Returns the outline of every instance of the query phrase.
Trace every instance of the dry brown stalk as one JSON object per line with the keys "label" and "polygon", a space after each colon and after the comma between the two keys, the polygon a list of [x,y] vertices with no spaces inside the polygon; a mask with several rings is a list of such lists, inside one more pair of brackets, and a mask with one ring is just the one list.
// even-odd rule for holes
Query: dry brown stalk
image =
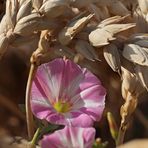
{"label": "dry brown stalk", "polygon": [[37,66],[33,64],[31,64],[31,65],[28,78],[26,89],[26,94],[25,99],[26,97],[25,101],[26,100],[25,104],[26,108],[26,118],[27,124],[28,136],[29,140],[31,140],[34,134],[35,130],[34,130],[35,128],[33,116],[31,109],[30,100],[30,95],[32,83],[34,76],[36,72]]}
{"label": "dry brown stalk", "polygon": [[28,134],[29,140],[31,140],[34,134],[34,130],[35,126],[34,124],[33,115],[31,110],[30,99],[30,95],[32,84],[37,68],[41,63],[41,59],[44,54],[48,51],[49,47],[48,38],[49,40],[48,35],[48,31],[42,31],[41,33],[39,42],[38,47],[35,52],[34,51],[30,59],[31,65],[29,74],[26,88],[26,116],[27,124]]}

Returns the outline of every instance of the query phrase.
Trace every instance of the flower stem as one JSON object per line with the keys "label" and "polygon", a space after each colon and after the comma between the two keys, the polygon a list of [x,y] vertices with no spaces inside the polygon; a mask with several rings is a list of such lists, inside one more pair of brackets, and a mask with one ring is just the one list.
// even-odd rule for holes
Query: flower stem
{"label": "flower stem", "polygon": [[27,124],[28,136],[29,140],[31,140],[34,134],[34,124],[33,115],[31,110],[30,99],[30,95],[32,83],[33,78],[36,72],[36,68],[37,69],[35,65],[36,64],[31,64],[31,65],[28,78],[26,90],[26,99],[25,97],[26,103],[26,118]]}
{"label": "flower stem", "polygon": [[35,147],[37,140],[38,137],[41,130],[41,128],[38,128],[35,133],[31,141],[31,148],[35,148]]}
{"label": "flower stem", "polygon": [[111,135],[115,142],[117,141],[118,133],[118,128],[116,122],[112,113],[110,112],[107,113],[107,118],[108,122]]}

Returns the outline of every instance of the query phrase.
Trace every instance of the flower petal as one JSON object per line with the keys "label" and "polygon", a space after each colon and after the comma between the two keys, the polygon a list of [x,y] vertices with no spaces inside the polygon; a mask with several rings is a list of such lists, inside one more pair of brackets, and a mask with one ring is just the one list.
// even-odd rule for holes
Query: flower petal
{"label": "flower petal", "polygon": [[50,148],[48,147],[55,148],[92,148],[93,143],[95,138],[95,129],[93,128],[84,128],[70,127],[66,126],[64,129],[56,131],[53,134],[45,136],[44,137],[41,142],[41,147],[44,148]]}
{"label": "flower petal", "polygon": [[[37,71],[32,87],[31,96],[32,97],[31,102],[32,110],[35,116],[36,116],[40,119],[45,119],[50,122],[57,124],[77,126],[84,127],[92,126],[94,121],[100,120],[105,104],[105,99],[106,91],[102,85],[99,79],[86,69],[84,69],[67,59],[66,60],[60,59],[56,59],[48,63],[41,65]],[[57,110],[53,104],[58,103],[62,105],[67,102],[67,107],[69,107],[66,112],[61,112]]]}
{"label": "flower petal", "polygon": [[89,127],[93,126],[93,122],[92,118],[88,115],[84,113],[73,112],[71,113],[73,118],[69,119],[69,120],[71,124],[71,126],[78,127]]}

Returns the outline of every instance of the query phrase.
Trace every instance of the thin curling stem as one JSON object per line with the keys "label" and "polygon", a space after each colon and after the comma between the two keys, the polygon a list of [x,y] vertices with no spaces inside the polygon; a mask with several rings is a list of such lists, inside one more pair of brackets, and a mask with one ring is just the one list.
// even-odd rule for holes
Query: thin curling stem
{"label": "thin curling stem", "polygon": [[34,124],[33,115],[31,110],[30,99],[30,94],[32,85],[32,81],[36,72],[37,66],[35,64],[31,64],[31,65],[28,78],[26,90],[26,99],[25,97],[26,103],[26,118],[27,124],[28,136],[29,140],[31,140],[34,134]]}
{"label": "thin curling stem", "polygon": [[35,74],[38,67],[41,63],[40,62],[42,61],[40,61],[43,54],[45,54],[45,53],[49,48],[49,44],[46,38],[47,36],[48,30],[46,30],[41,32],[40,39],[38,44],[38,48],[36,50],[32,55],[30,59],[31,65],[29,74],[27,83],[26,92],[26,113],[27,127],[29,140],[31,140],[33,138],[34,132],[34,124],[33,115],[31,110],[30,99],[30,95],[32,84],[33,79]]}

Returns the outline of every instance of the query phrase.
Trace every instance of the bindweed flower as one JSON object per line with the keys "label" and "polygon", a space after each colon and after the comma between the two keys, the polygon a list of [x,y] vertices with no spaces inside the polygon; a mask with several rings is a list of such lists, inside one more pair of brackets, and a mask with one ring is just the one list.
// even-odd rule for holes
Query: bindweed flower
{"label": "bindweed flower", "polygon": [[93,143],[95,139],[95,129],[93,128],[85,128],[75,127],[69,126],[71,127],[66,126],[64,129],[56,131],[53,134],[44,136],[44,137],[41,142],[41,147],[44,148],[92,148]]}
{"label": "bindweed flower", "polygon": [[92,126],[94,121],[99,121],[101,117],[105,104],[105,98],[106,92],[99,79],[86,69],[79,66],[71,61],[67,59],[56,59],[48,63],[41,65],[38,69],[35,78],[34,77],[31,93],[32,97],[31,102],[32,110],[35,116],[40,119],[45,119],[50,122],[55,124],[68,125],[74,126],[87,127]]}

